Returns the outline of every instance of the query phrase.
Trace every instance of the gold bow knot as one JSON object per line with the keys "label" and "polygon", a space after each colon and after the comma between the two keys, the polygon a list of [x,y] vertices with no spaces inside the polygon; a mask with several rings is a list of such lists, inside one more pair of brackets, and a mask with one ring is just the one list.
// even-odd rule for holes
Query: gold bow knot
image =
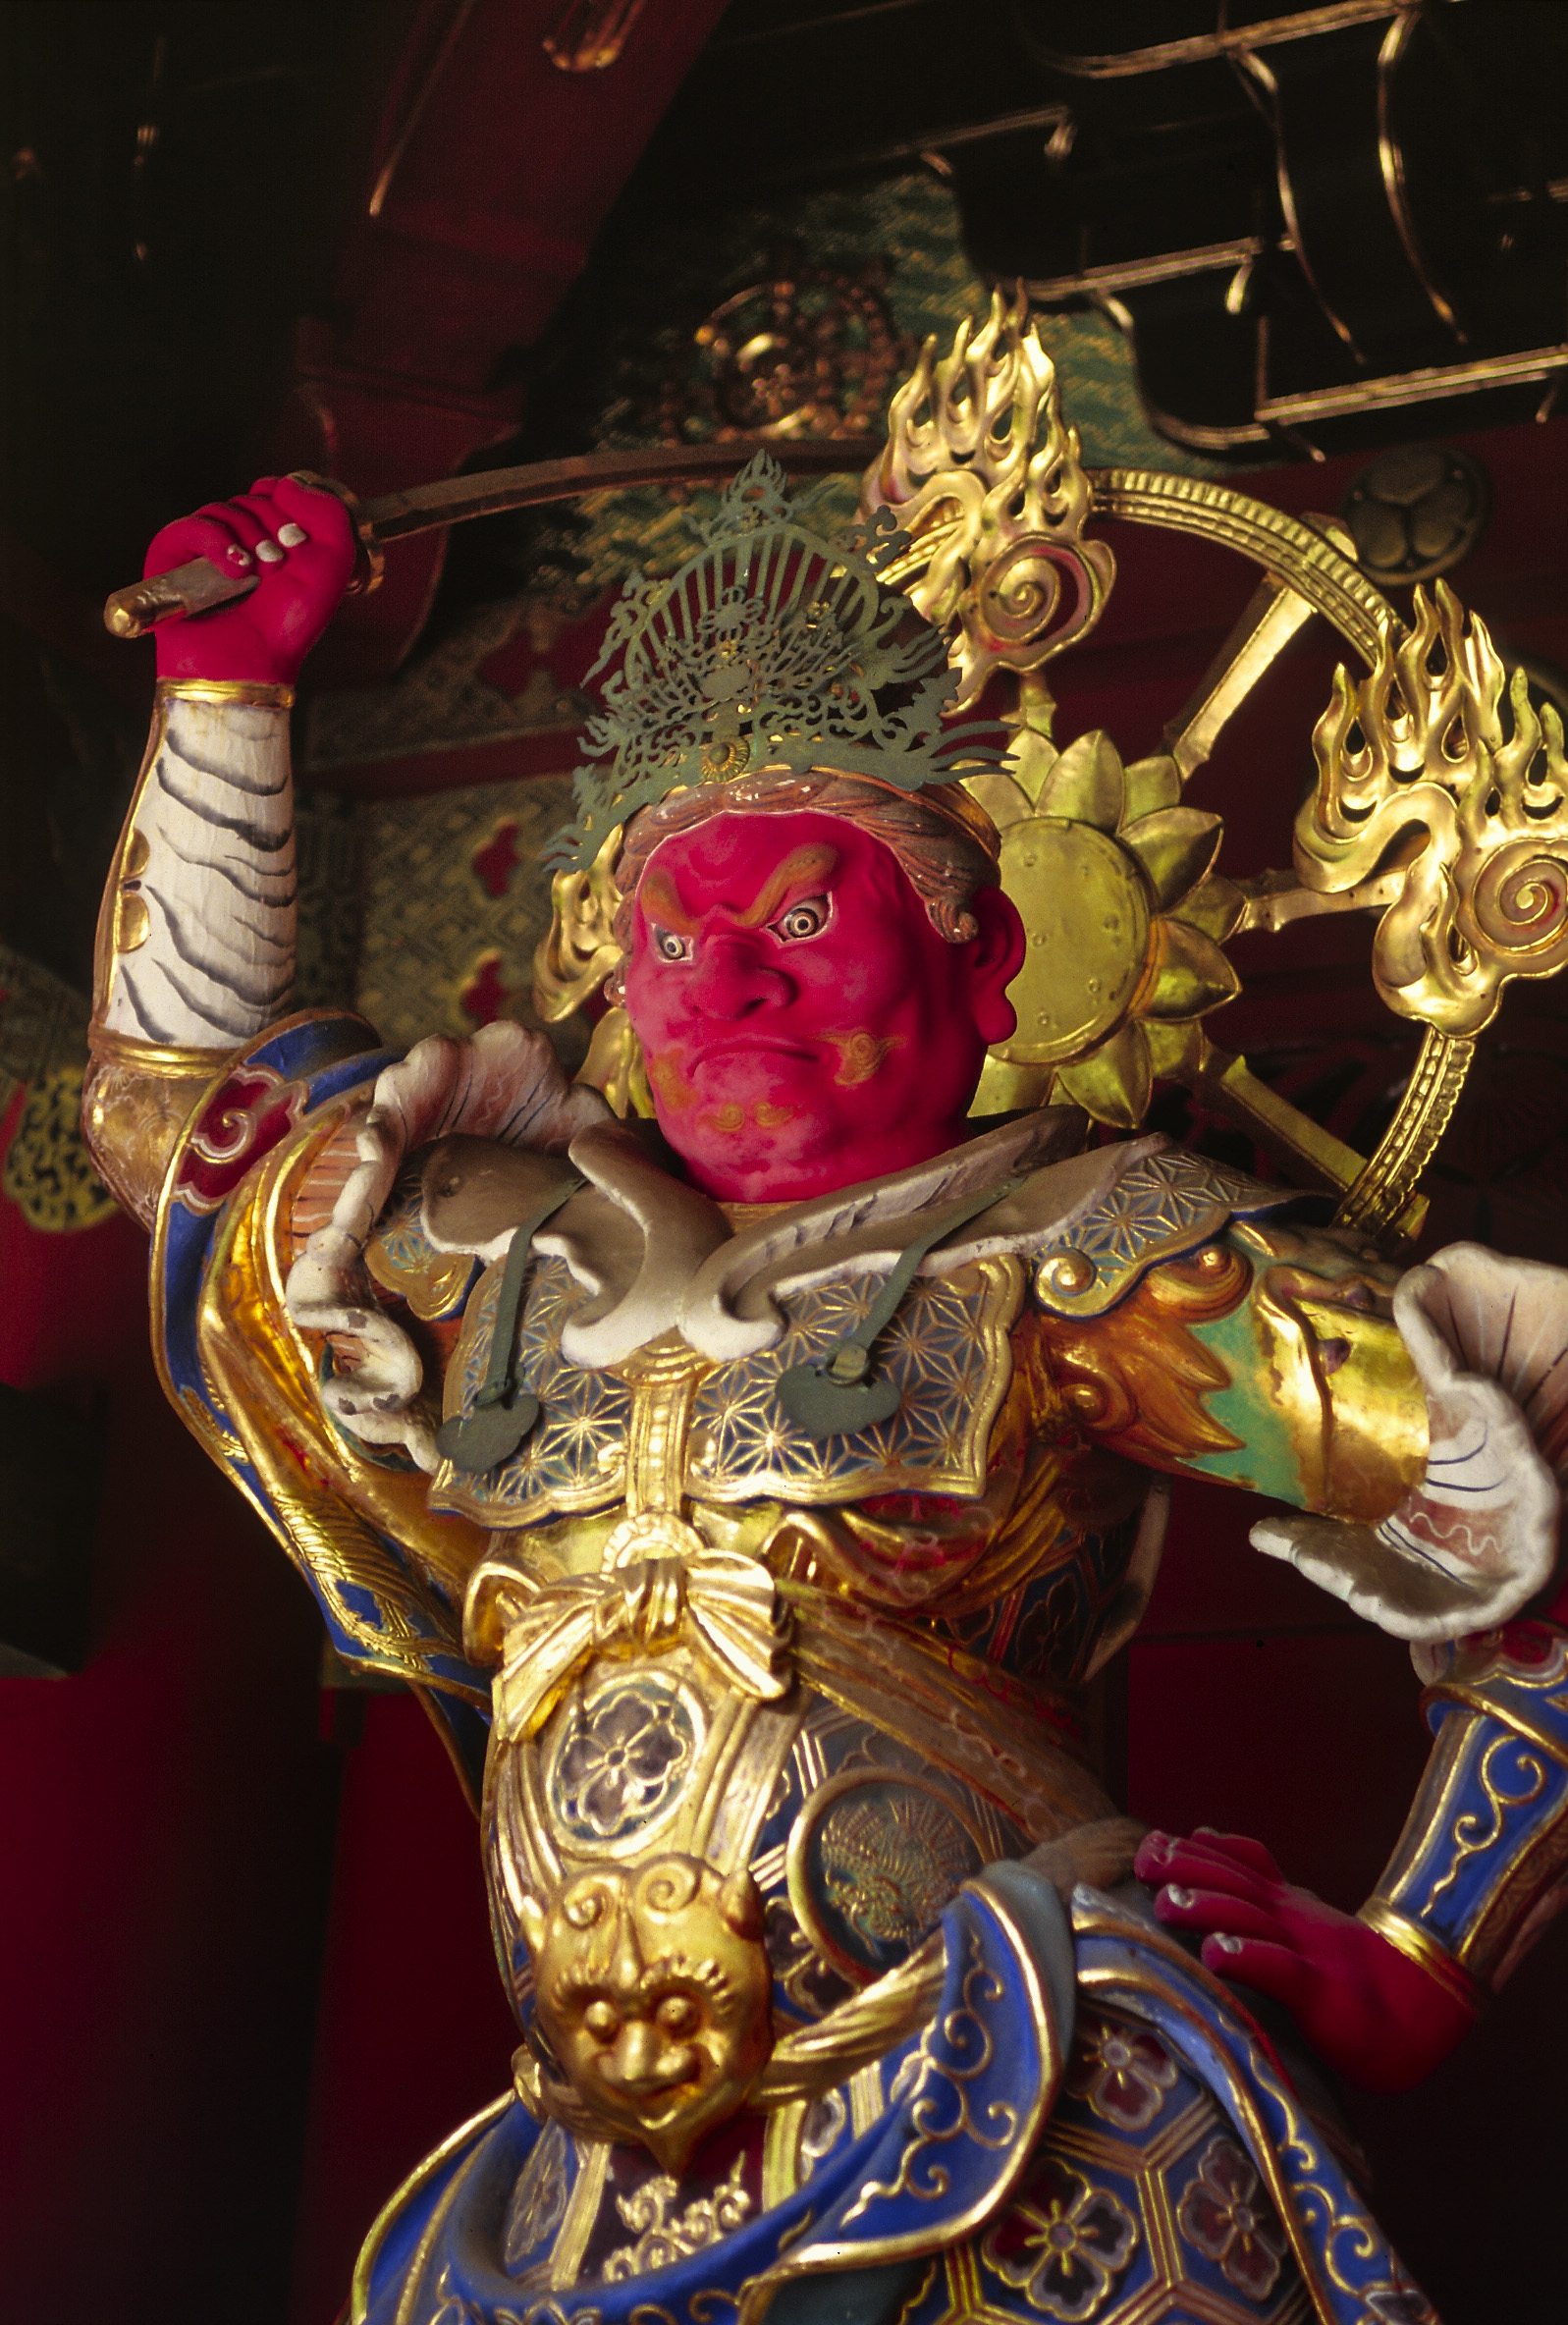
{"label": "gold bow knot", "polygon": [[511,1743],[538,1731],[575,1672],[604,1653],[658,1652],[685,1638],[700,1647],[742,1693],[762,1702],[784,1696],[792,1680],[787,1656],[788,1621],[767,1567],[741,1552],[712,1548],[679,1521],[664,1520],[659,1536],[679,1531],[695,1547],[651,1539],[646,1523],[632,1520],[612,1535],[601,1572],[544,1585],[509,1566],[487,1560],[474,1577],[467,1611],[471,1642],[494,1641],[504,1658],[494,1691],[497,1739]]}

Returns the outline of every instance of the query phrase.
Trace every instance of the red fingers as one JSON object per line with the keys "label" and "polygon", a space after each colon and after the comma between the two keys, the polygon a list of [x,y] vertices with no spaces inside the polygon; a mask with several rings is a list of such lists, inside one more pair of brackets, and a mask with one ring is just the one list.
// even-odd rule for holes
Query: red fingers
{"label": "red fingers", "polygon": [[1241,1934],[1288,1945],[1291,1934],[1278,1918],[1262,1906],[1231,1894],[1206,1889],[1195,1889],[1174,1881],[1162,1887],[1156,1894],[1155,1911],[1162,1922],[1196,1930]]}
{"label": "red fingers", "polygon": [[1472,2014],[1453,1992],[1367,1924],[1284,1878],[1268,1849],[1250,1838],[1202,1830],[1187,1838],[1150,1833],[1139,1849],[1134,1870],[1155,1889],[1156,1917],[1170,1926],[1203,1932],[1201,1957],[1207,1969],[1228,1980],[1268,1994],[1290,2009],[1309,2043],[1336,2071],[1367,2087],[1387,2090],[1409,2087],[1439,2063],[1470,2025]]}
{"label": "red fingers", "polygon": [[1287,1944],[1226,1934],[1206,1936],[1200,1953],[1205,1967],[1226,1978],[1248,1985],[1286,2005],[1304,2026],[1312,2020],[1318,1973]]}
{"label": "red fingers", "polygon": [[1267,1851],[1259,1848],[1263,1868],[1243,1863],[1239,1857],[1196,1837],[1186,1840],[1157,1833],[1148,1835],[1138,1851],[1134,1868],[1137,1876],[1153,1885],[1171,1883],[1194,1889],[1211,1889],[1246,1899],[1261,1907],[1268,1907],[1285,1885]]}
{"label": "red fingers", "polygon": [[1207,1825],[1194,1828],[1192,1845],[1207,1847],[1211,1853],[1232,1860],[1258,1874],[1275,1882],[1283,1881],[1284,1877],[1271,1854],[1264,1844],[1250,1836],[1223,1833]]}
{"label": "red fingers", "polygon": [[261,477],[246,492],[211,505],[162,529],[149,549],[145,570],[154,574],[202,557],[253,584],[246,594],[198,615],[162,622],[156,634],[159,673],[161,676],[290,684],[341,600],[353,571],[355,541],[351,515],[336,495],[277,477]]}

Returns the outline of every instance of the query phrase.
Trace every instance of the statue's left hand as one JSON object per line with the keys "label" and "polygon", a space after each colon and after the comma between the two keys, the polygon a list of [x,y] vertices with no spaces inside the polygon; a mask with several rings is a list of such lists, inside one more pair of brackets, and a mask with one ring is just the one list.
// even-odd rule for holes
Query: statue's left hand
{"label": "statue's left hand", "polygon": [[244,596],[200,614],[162,621],[156,630],[158,676],[291,684],[345,595],[353,570],[356,541],[348,508],[333,494],[284,477],[259,477],[247,493],[208,506],[161,529],[148,548],[144,568],[148,577],[205,556],[227,572],[258,576],[256,587]]}
{"label": "statue's left hand", "polygon": [[1267,1848],[1253,1839],[1201,1829],[1187,1840],[1157,1832],[1147,1835],[1134,1862],[1137,1877],[1157,1887],[1155,1910],[1162,1922],[1205,1933],[1201,1951],[1207,1969],[1268,1994],[1287,2006],[1317,2055],[1347,2080],[1369,2089],[1388,2091],[1410,2087],[1437,2066],[1473,2023],[1473,2013],[1430,1974],[1366,1923],[1286,1880]]}

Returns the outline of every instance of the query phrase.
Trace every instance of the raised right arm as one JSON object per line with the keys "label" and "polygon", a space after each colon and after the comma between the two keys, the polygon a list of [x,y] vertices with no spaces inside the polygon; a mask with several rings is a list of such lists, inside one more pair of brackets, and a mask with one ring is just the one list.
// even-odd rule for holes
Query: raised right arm
{"label": "raised right arm", "polygon": [[297,902],[289,720],[297,666],[336,609],[352,568],[353,539],[346,509],[333,496],[282,479],[263,479],[247,494],[166,527],[149,549],[146,570],[155,573],[202,555],[261,576],[248,597],[197,617],[161,625],[157,635],[159,685],[147,752],[104,893],[96,946],[90,1068],[84,1095],[83,1128],[99,1172],[126,1209],[150,1224],[167,1162],[186,1117],[232,1052],[257,1035],[286,1008],[294,978]]}

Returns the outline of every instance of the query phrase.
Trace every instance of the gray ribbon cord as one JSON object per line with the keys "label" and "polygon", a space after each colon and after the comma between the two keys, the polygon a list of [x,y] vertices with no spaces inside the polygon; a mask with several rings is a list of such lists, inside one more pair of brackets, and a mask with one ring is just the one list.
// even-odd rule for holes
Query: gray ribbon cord
{"label": "gray ribbon cord", "polygon": [[783,1374],[778,1384],[779,1399],[788,1417],[812,1438],[852,1433],[892,1418],[902,1400],[896,1384],[886,1376],[870,1378],[872,1345],[893,1318],[923,1259],[944,1237],[1015,1191],[1024,1181],[1016,1177],[991,1186],[945,1210],[904,1249],[866,1317],[829,1351],[824,1364],[797,1366]]}
{"label": "gray ribbon cord", "polygon": [[549,1218],[589,1182],[574,1176],[557,1188],[513,1234],[498,1294],[487,1372],[468,1414],[446,1420],[436,1433],[437,1449],[458,1468],[470,1474],[485,1474],[510,1457],[536,1424],[540,1409],[536,1396],[515,1381],[515,1343],[533,1237]]}

